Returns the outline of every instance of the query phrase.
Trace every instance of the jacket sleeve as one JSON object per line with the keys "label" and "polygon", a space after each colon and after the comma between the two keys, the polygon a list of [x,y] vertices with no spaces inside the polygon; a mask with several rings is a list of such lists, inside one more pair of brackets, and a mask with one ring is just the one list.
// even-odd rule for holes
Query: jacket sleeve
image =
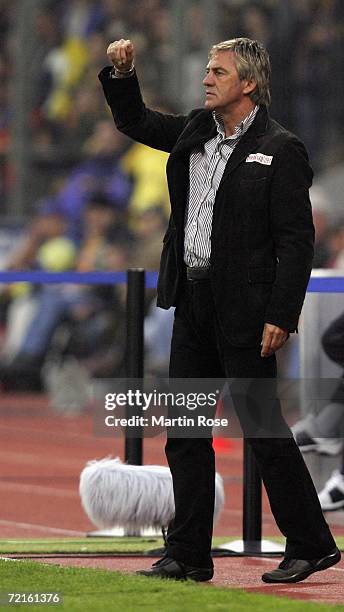
{"label": "jacket sleeve", "polygon": [[143,101],[138,80],[135,72],[133,76],[126,78],[111,78],[110,74],[112,67],[107,66],[99,73],[98,77],[103,87],[106,100],[112,112],[113,117],[118,130],[135,140],[150,147],[167,152],[171,151],[181,133],[186,125],[187,117],[182,115],[171,115],[148,109]]}
{"label": "jacket sleeve", "polygon": [[311,271],[314,252],[314,230],[309,192],[312,182],[313,174],[304,145],[295,136],[290,136],[278,156],[270,194],[270,217],[271,229],[278,263],[276,279],[264,320],[291,332],[296,331]]}

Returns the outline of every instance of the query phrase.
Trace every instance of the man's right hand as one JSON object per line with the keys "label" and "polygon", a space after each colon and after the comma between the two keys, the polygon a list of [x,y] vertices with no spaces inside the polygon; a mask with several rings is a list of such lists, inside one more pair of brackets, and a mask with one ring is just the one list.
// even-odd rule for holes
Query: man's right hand
{"label": "man's right hand", "polygon": [[107,55],[109,59],[113,64],[116,70],[123,73],[128,72],[133,68],[134,64],[134,59],[135,55],[133,43],[129,40],[122,39],[118,41],[115,41],[109,45],[107,51]]}

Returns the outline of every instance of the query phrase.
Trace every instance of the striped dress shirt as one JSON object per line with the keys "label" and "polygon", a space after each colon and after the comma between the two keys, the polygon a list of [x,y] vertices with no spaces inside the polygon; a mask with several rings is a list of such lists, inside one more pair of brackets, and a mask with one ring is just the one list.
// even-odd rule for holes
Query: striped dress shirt
{"label": "striped dress shirt", "polygon": [[187,266],[194,267],[209,267],[210,263],[213,208],[217,192],[228,161],[240,139],[253,123],[259,107],[255,106],[249,115],[239,124],[235,128],[233,135],[226,137],[222,117],[214,111],[213,115],[217,130],[217,135],[206,143],[201,149],[193,150],[190,156],[189,175],[189,187],[188,202],[185,219],[184,260]]}

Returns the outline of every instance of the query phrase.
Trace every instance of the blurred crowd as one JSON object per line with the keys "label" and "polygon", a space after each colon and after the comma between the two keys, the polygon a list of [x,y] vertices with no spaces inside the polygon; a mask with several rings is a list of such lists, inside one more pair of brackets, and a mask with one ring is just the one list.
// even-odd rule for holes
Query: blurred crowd
{"label": "blurred crowd", "polygon": [[[207,32],[209,17],[204,10],[203,2],[185,1],[185,14],[180,25],[185,33],[185,57],[179,70],[185,71],[183,91],[177,91],[173,81],[176,59],[175,37],[177,27],[175,2],[171,0],[131,0],[130,9],[120,0],[46,0],[37,2],[32,39],[33,57],[27,62],[31,96],[28,112],[29,148],[28,154],[32,164],[32,178],[30,182],[30,212],[34,210],[38,199],[52,192],[59,192],[65,179],[82,160],[108,153],[112,146],[118,161],[129,144],[119,137],[116,146],[106,134],[105,123],[109,116],[96,74],[106,63],[106,48],[110,42],[123,36],[134,40],[137,51],[137,67],[146,98],[150,104],[178,111],[203,103],[201,80],[206,59]],[[316,170],[343,158],[343,123],[344,55],[343,48],[344,4],[338,0],[214,0],[212,11],[217,15],[216,36],[218,40],[240,35],[256,38],[266,45],[270,53],[273,71],[271,111],[274,117],[304,139]],[[16,30],[20,6],[19,0],[10,3],[0,0],[0,120],[1,190],[6,197],[16,178],[15,159],[8,160],[12,130],[13,100],[18,56],[21,52]],[[1,201],[4,210],[5,196]],[[132,162],[137,169],[137,159]]]}
{"label": "blurred crowd", "polygon": [[[165,173],[167,155],[134,143],[116,131],[96,75],[107,62],[106,50],[109,43],[121,37],[132,38],[137,50],[137,68],[147,102],[156,108],[177,112],[202,103],[200,83],[205,63],[205,34],[208,19],[202,2],[186,1],[185,28],[186,36],[185,91],[178,93],[171,83],[171,68],[175,61],[175,3],[171,0],[131,0],[130,5],[117,0],[46,0],[37,4],[29,78],[32,98],[28,114],[30,172],[26,216],[29,220],[5,258],[0,253],[0,266],[11,269],[78,270],[122,270],[133,264],[153,271],[158,268],[162,237],[167,223],[169,204]],[[316,170],[343,159],[344,6],[340,0],[218,0],[218,41],[240,35],[258,39],[266,45],[270,53],[273,69],[271,114],[305,141]],[[76,357],[90,376],[114,376],[123,373],[125,337],[125,296],[121,288],[107,288],[16,285],[1,288],[0,308],[3,333],[1,371],[8,388],[22,380],[24,385],[40,385],[44,366],[47,384],[54,379],[52,371],[60,371],[63,359]],[[0,0],[0,215],[11,217],[10,194],[16,179],[15,157],[11,153],[13,108],[12,99],[16,74],[18,0],[11,3]],[[313,194],[317,237],[315,267],[344,267],[344,219],[335,219],[328,213],[326,195],[315,190]],[[160,314],[154,307],[154,295],[149,294],[146,307],[146,327],[149,362],[153,370],[166,368],[172,314]]]}

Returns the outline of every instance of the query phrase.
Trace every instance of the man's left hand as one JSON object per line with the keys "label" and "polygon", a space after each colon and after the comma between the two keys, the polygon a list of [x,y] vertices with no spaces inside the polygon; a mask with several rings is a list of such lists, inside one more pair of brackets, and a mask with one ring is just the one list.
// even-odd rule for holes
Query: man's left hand
{"label": "man's left hand", "polygon": [[264,327],[263,335],[261,344],[262,348],[261,353],[261,357],[269,357],[282,347],[289,337],[289,332],[274,325],[266,323]]}

